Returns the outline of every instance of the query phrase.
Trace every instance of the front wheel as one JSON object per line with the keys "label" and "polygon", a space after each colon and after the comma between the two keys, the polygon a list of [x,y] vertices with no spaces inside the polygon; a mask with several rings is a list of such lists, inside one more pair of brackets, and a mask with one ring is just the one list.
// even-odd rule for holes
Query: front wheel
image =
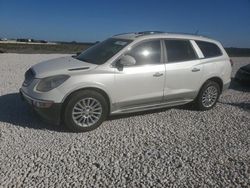
{"label": "front wheel", "polygon": [[195,102],[196,102],[196,106],[198,110],[208,110],[214,107],[217,102],[220,95],[220,89],[219,84],[213,81],[207,81],[202,87],[199,93]]}
{"label": "front wheel", "polygon": [[75,132],[83,132],[90,131],[99,127],[102,122],[104,121],[108,114],[108,105],[105,99],[100,93],[90,90],[86,90],[84,91],[80,91],[72,95],[66,105],[64,112],[64,122],[66,126],[66,127]]}

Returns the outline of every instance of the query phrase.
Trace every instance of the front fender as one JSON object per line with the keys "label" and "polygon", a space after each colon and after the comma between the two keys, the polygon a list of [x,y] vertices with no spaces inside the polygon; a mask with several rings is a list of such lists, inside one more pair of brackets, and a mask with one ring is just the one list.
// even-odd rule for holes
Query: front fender
{"label": "front fender", "polygon": [[70,89],[69,89],[64,97],[63,96],[62,103],[65,102],[66,98],[71,94],[77,91],[85,89],[92,89],[90,88],[95,89],[102,90],[109,98],[111,104],[112,104],[112,100],[111,96],[109,92],[104,86],[103,84],[99,83],[80,83],[82,84],[75,85]]}

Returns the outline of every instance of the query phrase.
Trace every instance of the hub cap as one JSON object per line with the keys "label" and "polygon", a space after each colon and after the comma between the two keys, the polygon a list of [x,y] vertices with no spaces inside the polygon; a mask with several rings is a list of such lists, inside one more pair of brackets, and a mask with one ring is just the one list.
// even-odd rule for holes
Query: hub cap
{"label": "hub cap", "polygon": [[202,96],[202,103],[204,107],[209,107],[213,106],[217,99],[218,93],[218,91],[216,87],[214,86],[209,86],[204,92]]}
{"label": "hub cap", "polygon": [[72,113],[72,117],[75,123],[79,126],[84,127],[88,127],[93,125],[100,119],[102,112],[102,107],[99,101],[93,98],[84,98],[77,102],[73,108]]}

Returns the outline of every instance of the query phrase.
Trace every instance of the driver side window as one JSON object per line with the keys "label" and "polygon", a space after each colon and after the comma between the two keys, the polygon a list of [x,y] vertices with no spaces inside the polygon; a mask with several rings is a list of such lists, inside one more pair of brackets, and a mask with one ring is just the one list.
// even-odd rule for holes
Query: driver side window
{"label": "driver side window", "polygon": [[154,40],[152,41],[144,42],[133,48],[125,55],[129,55],[135,58],[136,62],[135,66],[136,65],[155,64],[160,64],[161,62],[161,49],[160,40]]}

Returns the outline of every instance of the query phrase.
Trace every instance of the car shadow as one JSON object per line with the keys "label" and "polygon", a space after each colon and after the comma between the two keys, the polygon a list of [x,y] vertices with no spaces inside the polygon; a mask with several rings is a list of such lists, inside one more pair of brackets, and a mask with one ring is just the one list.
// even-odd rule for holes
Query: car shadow
{"label": "car shadow", "polygon": [[0,96],[0,122],[11,123],[9,124],[26,128],[41,129],[45,129],[60,132],[65,132],[66,130],[60,125],[53,125],[49,123],[43,121],[32,109],[28,104],[21,100],[19,93],[10,93],[12,94],[8,94]]}
{"label": "car shadow", "polygon": [[111,115],[106,119],[109,120],[113,120],[126,118],[138,116],[150,114],[153,114],[163,112],[167,110],[171,109],[171,107],[167,107],[167,108],[156,109],[143,111],[139,112],[134,112],[123,114],[119,114]]}
{"label": "car shadow", "polygon": [[237,103],[233,102],[224,102],[218,101],[218,103],[226,105],[229,105],[240,108],[246,111],[250,111],[250,102],[241,102]]}
{"label": "car shadow", "polygon": [[[64,125],[56,125],[46,122],[38,115],[35,112],[26,102],[22,101],[20,95],[19,97],[19,93],[11,93],[4,95],[0,96],[0,122],[10,123],[10,124],[26,128],[39,129],[45,129],[53,131],[62,132],[67,132],[69,131],[62,126]],[[113,115],[108,117],[107,120],[121,119],[123,118],[132,117],[136,116],[162,112],[167,110],[170,108],[162,108],[164,109],[149,110],[147,111],[131,113],[118,115]]]}
{"label": "car shadow", "polygon": [[[62,132],[69,132],[61,125],[56,125],[46,122],[36,114],[28,104],[22,101],[18,93],[12,93],[0,96],[0,122],[10,123],[10,124],[26,128],[41,129],[45,129],[53,131]],[[108,116],[107,120],[112,120],[125,118],[143,115],[158,113],[163,112],[170,109],[176,109],[189,110],[196,111],[192,104],[183,105],[174,107],[170,107],[159,109],[150,110],[139,112],[124,114]],[[244,86],[240,84],[233,79],[232,80],[229,89],[245,92],[250,92],[250,87]],[[250,110],[250,103],[228,103],[220,102],[218,103],[235,106],[246,110]]]}
{"label": "car shadow", "polygon": [[[126,118],[141,115],[145,115],[150,114],[163,112],[170,109],[177,109],[195,111],[200,111],[196,109],[194,103],[190,103],[178,106],[172,107],[166,107],[166,108],[150,110],[139,112],[125,114],[113,115],[109,117],[108,116],[108,120],[112,120]],[[231,82],[229,88],[230,89],[243,92],[250,92],[250,87],[246,85],[240,83],[233,78],[231,78]],[[249,110],[250,108],[249,103],[227,103],[219,102],[218,100],[218,103],[235,106],[241,108],[245,110]]]}

